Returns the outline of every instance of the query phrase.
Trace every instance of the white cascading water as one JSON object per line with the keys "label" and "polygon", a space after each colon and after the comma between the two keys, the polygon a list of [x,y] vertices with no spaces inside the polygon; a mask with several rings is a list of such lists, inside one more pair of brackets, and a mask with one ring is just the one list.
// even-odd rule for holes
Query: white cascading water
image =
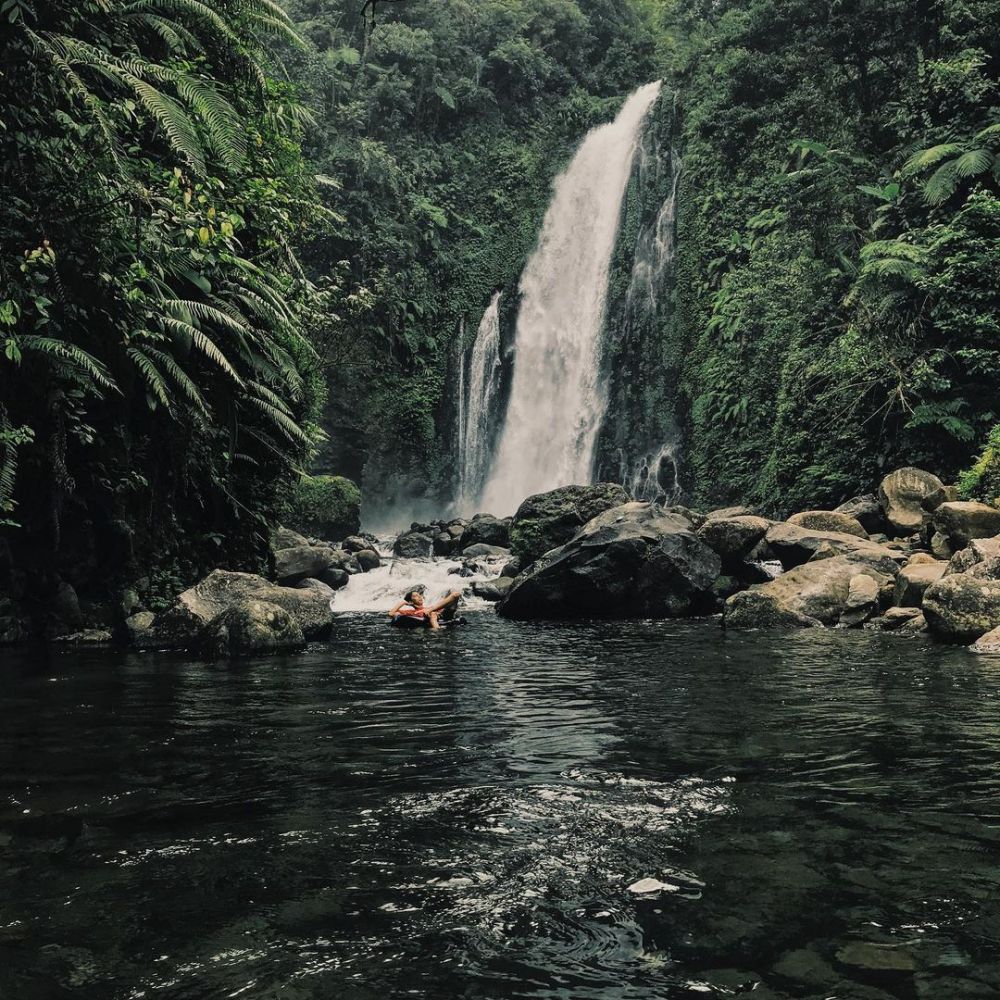
{"label": "white cascading water", "polygon": [[[499,309],[501,293],[496,291],[481,319],[469,359],[467,402],[460,401],[460,413],[465,413],[461,427],[459,447],[460,507],[471,513],[479,498],[488,470],[491,453],[490,424],[495,412],[501,374]],[[460,392],[464,391],[465,377],[460,379]]]}
{"label": "white cascading water", "polygon": [[381,566],[368,572],[352,576],[344,588],[336,592],[329,605],[334,612],[347,614],[377,612],[386,613],[400,601],[407,590],[422,586],[427,600],[432,602],[443,597],[453,590],[460,590],[463,595],[459,613],[489,609],[491,604],[472,594],[472,584],[496,578],[507,558],[484,558],[476,560],[473,567],[464,569],[470,576],[461,576],[455,571],[463,568],[462,561],[451,559],[406,559],[393,556],[391,549],[393,537],[379,539],[378,548],[383,561]]}
{"label": "white cascading water", "polygon": [[592,482],[594,448],[607,403],[601,376],[601,343],[611,259],[619,228],[622,203],[647,114],[661,91],[659,80],[637,90],[626,101],[615,120],[588,133],[563,175],[558,176],[538,243],[520,280],[521,303],[515,337],[514,371],[506,419],[491,472],[483,491],[481,507],[497,514],[511,513],[526,496],[563,485]]}

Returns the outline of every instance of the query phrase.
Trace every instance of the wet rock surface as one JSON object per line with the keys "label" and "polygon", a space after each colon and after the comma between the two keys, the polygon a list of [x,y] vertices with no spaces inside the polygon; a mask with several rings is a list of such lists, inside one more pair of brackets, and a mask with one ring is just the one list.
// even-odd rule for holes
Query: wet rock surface
{"label": "wet rock surface", "polygon": [[666,617],[689,614],[709,602],[711,588],[722,567],[718,556],[693,533],[691,523],[678,514],[667,514],[651,503],[631,503],[610,509],[592,519],[570,542],[547,553],[521,574],[498,609],[502,615],[513,618]]}

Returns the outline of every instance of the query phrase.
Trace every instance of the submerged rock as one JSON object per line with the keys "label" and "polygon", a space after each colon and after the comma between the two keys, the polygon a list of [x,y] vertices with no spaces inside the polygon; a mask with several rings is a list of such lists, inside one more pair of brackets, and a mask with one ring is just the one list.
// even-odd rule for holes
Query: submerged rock
{"label": "submerged rock", "polygon": [[884,614],[868,622],[865,627],[880,631],[894,631],[902,629],[917,619],[921,619],[920,627],[923,627],[923,616],[919,608],[913,607],[893,607],[886,610]]}
{"label": "submerged rock", "polygon": [[355,552],[355,557],[363,572],[368,572],[381,566],[381,558],[376,550],[370,548],[365,548]]}
{"label": "submerged rock", "polygon": [[970,648],[973,652],[983,654],[1000,654],[1000,627],[997,627],[979,638]]}
{"label": "submerged rock", "polygon": [[629,502],[630,496],[623,487],[617,484],[604,483],[591,486],[568,486],[529,497],[522,502],[512,520],[510,531],[510,545],[513,552],[527,564],[532,562],[549,551],[566,543],[588,522],[602,512]]}
{"label": "submerged rock", "polygon": [[474,595],[484,600],[496,603],[503,599],[508,593],[514,582],[513,578],[503,576],[492,580],[476,581],[472,586],[472,591]]}
{"label": "submerged rock", "polygon": [[921,529],[924,522],[924,510],[922,503],[926,497],[942,489],[944,485],[937,476],[916,468],[908,467],[893,471],[883,479],[878,491],[880,501],[890,527],[900,536],[907,536]]}
{"label": "submerged rock", "polygon": [[551,551],[531,565],[516,581],[498,610],[503,616],[520,619],[597,617],[602,618],[675,617],[699,611],[711,604],[711,588],[721,569],[720,557],[695,535],[688,520],[679,515],[666,513],[652,504],[632,502],[610,509],[593,518],[567,543]]}
{"label": "submerged rock", "polygon": [[511,551],[507,548],[481,543],[477,543],[463,549],[462,554],[463,559],[495,558],[500,559],[508,559]]}

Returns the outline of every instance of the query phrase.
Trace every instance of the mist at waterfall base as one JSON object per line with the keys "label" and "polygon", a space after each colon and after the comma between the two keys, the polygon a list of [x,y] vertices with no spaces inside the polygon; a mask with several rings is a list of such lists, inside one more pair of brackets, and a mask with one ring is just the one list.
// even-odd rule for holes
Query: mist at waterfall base
{"label": "mist at waterfall base", "polygon": [[[646,117],[661,91],[660,81],[639,88],[626,101],[615,120],[589,132],[564,172],[556,180],[536,248],[525,267],[519,286],[521,298],[514,340],[514,368],[506,414],[490,469],[480,493],[475,480],[481,475],[482,452],[477,452],[470,468],[474,480],[461,482],[461,504],[499,514],[511,514],[526,496],[567,484],[592,482],[595,441],[604,415],[606,400],[601,370],[601,342],[611,260],[619,230],[622,204]],[[476,407],[483,408],[471,391],[474,377],[491,393],[490,404],[498,397],[488,372],[470,367],[466,428]],[[469,439],[466,429],[462,475],[466,475]],[[485,347],[477,363],[494,365]]]}

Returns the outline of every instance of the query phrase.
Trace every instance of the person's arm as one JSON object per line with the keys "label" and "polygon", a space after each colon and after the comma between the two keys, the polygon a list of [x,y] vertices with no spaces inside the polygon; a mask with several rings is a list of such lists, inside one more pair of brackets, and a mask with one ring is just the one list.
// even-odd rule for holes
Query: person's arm
{"label": "person's arm", "polygon": [[395,617],[406,602],[401,600],[391,611],[388,612],[388,616],[391,618]]}

